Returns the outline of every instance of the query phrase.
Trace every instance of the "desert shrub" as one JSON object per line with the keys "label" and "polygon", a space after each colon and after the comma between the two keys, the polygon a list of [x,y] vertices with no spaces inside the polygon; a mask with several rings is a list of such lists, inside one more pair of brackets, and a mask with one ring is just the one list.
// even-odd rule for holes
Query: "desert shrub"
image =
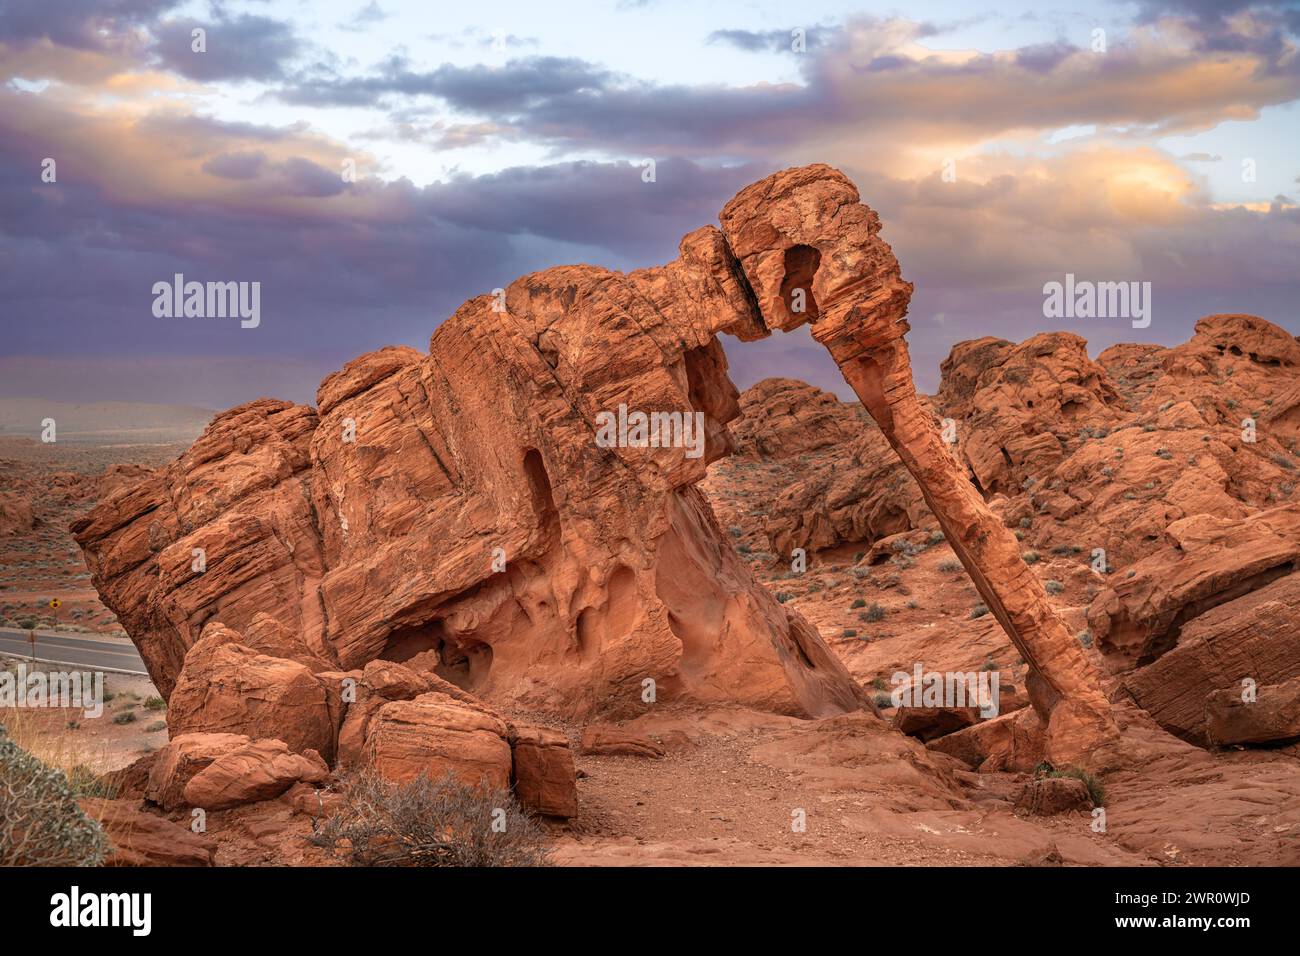
{"label": "desert shrub", "polygon": [[784,604],[792,599],[793,595],[788,592],[777,592],[775,596],[778,602]]}
{"label": "desert shrub", "polygon": [[963,570],[963,567],[959,560],[947,559],[938,564],[938,570],[942,572],[949,573],[957,572]]}
{"label": "desert shrub", "polygon": [[1040,559],[1040,553],[1034,550],[1024,551],[1022,555],[1023,560],[1028,564],[1032,564],[1037,563]]}
{"label": "desert shrub", "polygon": [[876,602],[872,602],[866,609],[864,619],[870,622],[877,622],[884,619],[886,612],[884,608]]}
{"label": "desert shrub", "polygon": [[151,696],[144,701],[144,707],[151,711],[158,711],[166,708],[166,703],[161,697]]}
{"label": "desert shrub", "polygon": [[1044,582],[1044,586],[1047,593],[1051,595],[1060,595],[1065,589],[1062,582],[1055,580],[1048,580]]}
{"label": "desert shrub", "polygon": [[167,729],[167,721],[159,720],[152,722],[146,726],[145,730],[150,733],[162,731]]}
{"label": "desert shrub", "polygon": [[1086,629],[1076,634],[1076,638],[1083,647],[1090,647],[1093,642],[1093,637],[1090,631]]}
{"label": "desert shrub", "polygon": [[851,605],[851,609],[856,609],[861,608],[866,606],[866,599],[858,598],[853,601]]}
{"label": "desert shrub", "polygon": [[47,766],[12,741],[0,726],[0,866],[99,866],[110,848],[102,827],[83,812],[67,777],[58,769]]}
{"label": "desert shrub", "polygon": [[973,607],[970,613],[970,618],[975,619],[979,618],[989,613],[989,610],[985,604],[979,603]]}
{"label": "desert shrub", "polygon": [[856,637],[858,633],[856,629],[847,628],[842,631],[842,637],[849,638]]}
{"label": "desert shrub", "polygon": [[436,780],[424,775],[404,784],[389,783],[370,771],[360,771],[345,781],[344,804],[313,834],[312,843],[343,856],[353,866],[538,866],[547,863],[543,829],[519,805],[508,790],[473,787],[460,782],[450,774]]}
{"label": "desert shrub", "polygon": [[134,710],[124,710],[115,715],[112,720],[114,724],[122,725],[136,721],[137,716]]}
{"label": "desert shrub", "polygon": [[879,691],[874,694],[874,702],[878,708],[889,708],[894,706],[893,700],[891,694],[887,692]]}

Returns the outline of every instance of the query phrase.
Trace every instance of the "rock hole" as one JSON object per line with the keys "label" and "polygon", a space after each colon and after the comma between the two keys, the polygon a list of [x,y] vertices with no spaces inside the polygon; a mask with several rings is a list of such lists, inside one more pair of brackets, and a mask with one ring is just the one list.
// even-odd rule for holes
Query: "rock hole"
{"label": "rock hole", "polygon": [[[780,294],[788,312],[792,315],[805,317],[809,322],[815,322],[819,316],[819,310],[813,291],[813,281],[820,263],[820,253],[816,248],[806,245],[797,245],[786,249],[784,256],[785,275],[780,290]],[[795,290],[802,290],[804,299],[802,311],[796,311],[794,299]]]}

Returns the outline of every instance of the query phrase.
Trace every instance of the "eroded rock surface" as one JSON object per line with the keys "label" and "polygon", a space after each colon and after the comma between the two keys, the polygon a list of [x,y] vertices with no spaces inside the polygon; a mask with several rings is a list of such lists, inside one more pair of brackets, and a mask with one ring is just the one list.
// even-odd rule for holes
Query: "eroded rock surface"
{"label": "eroded rock surface", "polygon": [[[348,671],[374,661],[437,654],[437,675],[486,699],[575,713],[638,711],[650,695],[742,704],[793,714],[827,716],[859,708],[868,701],[813,628],[760,587],[726,539],[696,483],[734,444],[727,426],[741,412],[717,335],[753,339],[809,322],[906,468],[997,619],[1032,667],[1030,696],[1045,721],[1049,752],[1063,760],[1083,755],[1115,732],[1094,671],[1020,558],[1019,547],[954,461],[913,386],[904,335],[910,290],[872,212],[841,172],[819,165],[783,171],[741,191],[711,225],[685,236],[673,263],[624,275],[588,266],[550,268],[463,304],[431,337],[429,354],[392,347],[361,357],[321,383],[316,410],[263,399],[218,416],[191,450],[167,468],[110,496],[75,527],[99,588],[137,642],[159,687],[249,667],[280,707],[302,704],[314,724],[321,706],[305,697],[312,668]],[[255,623],[270,645],[297,644],[292,675],[283,660],[228,643],[192,658],[207,623],[247,632]],[[598,441],[612,413],[624,422],[629,412],[677,415],[649,431]],[[1039,389],[1065,409],[1089,391],[1063,372]],[[331,745],[312,726],[309,740],[285,742],[326,752]],[[418,716],[414,702],[385,705],[384,712]],[[177,688],[184,703],[197,696],[193,681]]]}

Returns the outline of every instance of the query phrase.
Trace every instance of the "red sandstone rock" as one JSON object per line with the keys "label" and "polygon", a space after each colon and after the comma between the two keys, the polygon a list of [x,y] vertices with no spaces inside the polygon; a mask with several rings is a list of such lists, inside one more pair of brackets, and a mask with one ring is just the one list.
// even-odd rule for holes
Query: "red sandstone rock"
{"label": "red sandstone rock", "polygon": [[1218,745],[1275,743],[1300,738],[1300,676],[1281,683],[1254,687],[1251,698],[1246,700],[1241,687],[1218,690],[1208,695],[1206,703],[1206,736],[1211,744]]}
{"label": "red sandstone rock", "polygon": [[578,815],[575,765],[567,738],[561,732],[529,725],[514,725],[512,736],[514,792],[522,805],[542,815],[563,818],[572,818]]}
{"label": "red sandstone rock", "polygon": [[629,756],[655,758],[662,758],[665,754],[663,748],[648,738],[621,730],[615,727],[593,725],[584,729],[580,746],[580,752],[587,755],[616,756]]}
{"label": "red sandstone rock", "polygon": [[1028,782],[1017,797],[1015,803],[1016,812],[1040,816],[1047,816],[1092,809],[1093,804],[1087,788],[1082,780],[1072,777],[1039,777]]}
{"label": "red sandstone rock", "polygon": [[1287,505],[1235,521],[1204,515],[1175,522],[1166,530],[1176,545],[1142,560],[1096,597],[1088,611],[1088,624],[1100,648],[1116,667],[1144,666],[1176,645],[1182,625],[1206,611],[1254,591],[1300,567],[1300,505]]}
{"label": "red sandstone rock", "polygon": [[928,749],[952,756],[983,772],[1006,771],[1029,772],[1046,759],[1041,724],[1033,708],[1026,708],[985,721],[932,740],[926,744]]}
{"label": "red sandstone rock", "polygon": [[[1095,669],[1047,600],[1041,584],[1020,558],[1020,545],[992,514],[981,496],[955,463],[926,406],[916,394],[904,335],[909,327],[904,320],[911,292],[888,245],[881,239],[878,215],[860,203],[856,189],[843,175],[822,165],[786,170],[742,190],[719,216],[729,247],[750,283],[764,325],[784,331],[808,321],[813,337],[827,347],[844,376],[917,483],[946,536],[994,616],[1030,666],[1029,695],[1045,722],[1048,755],[1062,763],[1076,762],[1118,735]],[[797,298],[804,299],[805,311],[797,311]]]}
{"label": "red sandstone rock", "polygon": [[1164,728],[1184,740],[1202,745],[1208,744],[1205,721],[1207,698],[1217,690],[1240,696],[1243,680],[1248,679],[1259,685],[1278,684],[1300,675],[1300,574],[1293,573],[1196,616],[1181,625],[1176,645],[1152,663],[1123,676],[1124,690]]}
{"label": "red sandstone rock", "polygon": [[332,760],[336,733],[325,688],[305,665],[289,660],[267,657],[237,643],[209,644],[197,645],[186,658],[180,679],[170,698],[167,719],[171,733],[177,736],[191,732],[242,733],[250,737],[280,739],[296,752],[314,749]]}
{"label": "red sandstone rock", "polygon": [[192,778],[207,768],[217,759],[237,750],[249,742],[249,738],[241,734],[221,733],[190,733],[176,736],[159,751],[150,771],[144,794],[148,800],[169,811],[187,805],[186,788]]}
{"label": "red sandstone rock", "polygon": [[161,816],[146,811],[140,801],[93,798],[81,798],[80,803],[84,811],[103,826],[114,851],[105,862],[105,866],[214,866],[216,845],[211,839],[180,826]]}
{"label": "red sandstone rock", "polygon": [[189,780],[184,789],[184,800],[188,805],[211,810],[227,809],[238,805],[272,799],[279,796],[297,782],[322,783],[330,772],[319,754],[312,750],[302,754],[293,753],[282,740],[262,739],[245,743],[219,756]]}
{"label": "red sandstone rock", "polygon": [[[717,334],[752,339],[810,322],[919,488],[999,623],[1031,665],[1030,696],[1047,723],[1048,750],[1064,761],[1115,735],[1094,670],[1019,557],[1019,545],[994,517],[939,437],[932,414],[914,392],[903,334],[910,291],[872,213],[845,176],[824,165],[783,171],[742,191],[721,213],[722,230],[706,226],[683,238],[676,261],[625,275],[585,266],[556,268],[511,282],[502,301],[486,295],[466,303],[432,335],[429,355],[394,347],[361,357],[321,383],[317,411],[264,400],[219,415],[187,455],[138,484],[121,488],[74,526],[99,589],[140,648],[159,687],[167,694],[180,674],[183,714],[192,715],[200,679],[249,667],[278,690],[267,717],[284,703],[300,706],[322,753],[331,744],[312,691],[278,658],[243,659],[232,645],[198,654],[192,676],[180,673],[199,624],[215,616],[241,634],[260,612],[270,615],[334,670],[437,652],[437,675],[485,698],[577,714],[637,711],[651,694],[821,716],[861,707],[867,700],[809,624],[777,603],[736,556],[695,484],[734,444],[726,426],[740,411]],[[598,416],[622,408],[699,413],[703,442],[597,444]],[[1037,388],[1065,410],[1094,393],[1063,371]],[[204,728],[226,729],[216,704]]]}
{"label": "red sandstone rock", "polygon": [[911,707],[903,706],[896,709],[892,719],[893,726],[902,733],[915,737],[923,741],[929,741],[955,732],[978,722],[980,717],[978,708],[968,707]]}
{"label": "red sandstone rock", "polygon": [[438,693],[426,693],[408,701],[387,702],[374,714],[365,739],[365,761],[382,776],[393,782],[405,782],[422,775],[438,779],[449,773],[468,784],[504,788],[509,786],[512,770],[512,755],[506,722],[481,709],[477,709]]}

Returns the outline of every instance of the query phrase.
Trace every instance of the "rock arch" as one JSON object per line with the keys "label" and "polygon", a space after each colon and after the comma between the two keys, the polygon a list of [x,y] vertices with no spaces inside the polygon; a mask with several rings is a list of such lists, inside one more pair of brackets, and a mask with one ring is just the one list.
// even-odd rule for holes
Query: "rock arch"
{"label": "rock arch", "polygon": [[[1018,548],[949,456],[915,394],[904,336],[910,287],[850,180],[826,165],[786,170],[745,189],[723,209],[719,223],[687,234],[673,263],[623,274],[588,266],[560,266],[510,282],[503,300],[487,294],[466,302],[432,334],[428,353],[390,347],[358,358],[320,384],[316,409],[263,399],[223,413],[178,461],[110,497],[73,527],[101,594],[136,642],[160,690],[170,693],[204,624],[215,621],[242,633],[259,614],[273,618],[316,671],[358,668],[429,632],[448,646],[477,649],[490,666],[474,669],[475,694],[575,714],[637,711],[648,679],[665,695],[821,716],[872,705],[810,624],[775,600],[739,559],[696,484],[732,444],[727,424],[741,413],[718,334],[752,340],[808,322],[912,474],[988,605],[1032,668],[1031,697],[1047,724],[1051,759],[1070,763],[1116,734],[1097,676],[1019,556]],[[620,409],[690,414],[703,436],[695,447],[599,446],[597,417]],[[190,572],[190,552],[199,545],[208,551],[208,572]]]}

